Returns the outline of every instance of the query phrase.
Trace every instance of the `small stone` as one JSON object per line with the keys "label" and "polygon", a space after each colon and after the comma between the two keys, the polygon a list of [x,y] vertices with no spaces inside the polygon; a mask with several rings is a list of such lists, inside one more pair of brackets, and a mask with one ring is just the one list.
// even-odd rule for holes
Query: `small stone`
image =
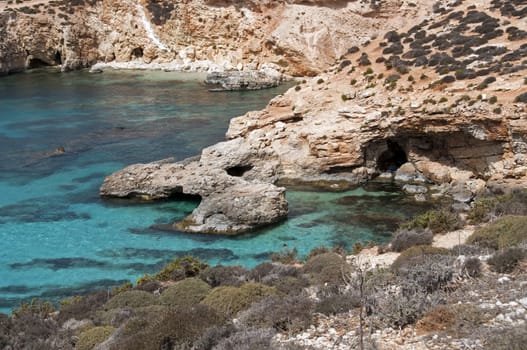
{"label": "small stone", "polygon": [[502,283],[507,283],[511,281],[509,277],[505,276],[501,277],[498,280],[499,283],[504,284]]}

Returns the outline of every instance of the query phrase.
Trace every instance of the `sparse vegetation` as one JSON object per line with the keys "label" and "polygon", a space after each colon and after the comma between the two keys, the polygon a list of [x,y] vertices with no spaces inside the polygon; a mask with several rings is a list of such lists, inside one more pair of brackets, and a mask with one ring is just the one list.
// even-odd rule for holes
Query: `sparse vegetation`
{"label": "sparse vegetation", "polygon": [[477,230],[468,238],[467,243],[474,244],[479,246],[496,250],[514,247],[527,240],[527,232],[525,229],[527,226],[527,216],[505,216],[500,218],[488,225]]}

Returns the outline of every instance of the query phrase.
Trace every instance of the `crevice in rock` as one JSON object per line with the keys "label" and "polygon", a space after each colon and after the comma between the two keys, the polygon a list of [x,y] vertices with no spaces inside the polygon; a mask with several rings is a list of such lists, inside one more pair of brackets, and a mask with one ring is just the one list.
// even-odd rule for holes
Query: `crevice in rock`
{"label": "crevice in rock", "polygon": [[251,165],[241,165],[232,167],[226,169],[227,174],[234,177],[242,177],[246,172],[251,170],[254,167]]}
{"label": "crevice in rock", "polygon": [[57,50],[55,54],[54,60],[57,65],[61,65],[62,63],[62,57],[60,51]]}

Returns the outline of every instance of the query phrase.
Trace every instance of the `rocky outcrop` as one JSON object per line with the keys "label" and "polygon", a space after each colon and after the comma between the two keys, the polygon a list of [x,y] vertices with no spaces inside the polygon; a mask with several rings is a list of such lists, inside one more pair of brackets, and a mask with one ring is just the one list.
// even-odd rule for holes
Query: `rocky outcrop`
{"label": "rocky outcrop", "polygon": [[[176,163],[170,160],[145,164],[132,165],[106,178],[100,190],[101,196],[106,197],[137,198],[144,200],[149,200],[174,197],[181,194],[199,196],[201,201],[198,207],[186,218],[180,222],[174,223],[174,228],[181,231],[223,234],[234,234],[243,232],[279,221],[286,217],[288,212],[287,202],[285,198],[285,189],[271,184],[241,178],[244,172],[250,171],[249,167],[239,166],[231,166],[229,161],[220,164],[206,157],[208,152],[204,152],[203,158],[198,160],[189,160]],[[211,157],[216,157],[219,148],[210,153]],[[224,150],[230,150],[229,146]]]}
{"label": "rocky outcrop", "polygon": [[211,91],[230,91],[251,90],[255,90],[276,87],[282,82],[283,78],[281,74],[274,70],[269,69],[267,70],[261,70],[255,71],[251,70],[247,71],[212,72],[207,75],[205,82],[207,84],[215,86]]}
{"label": "rocky outcrop", "polygon": [[270,63],[286,74],[300,76],[317,74],[326,69],[353,46],[361,44],[382,31],[399,27],[413,17],[419,17],[431,10],[433,1],[427,0],[415,6],[396,0],[385,0],[380,7],[374,2],[352,1],[297,1],[275,0],[258,1],[196,0],[178,0],[167,2],[148,0],[114,1],[106,0],[59,1],[37,0],[20,0],[10,4],[0,0],[0,72],[7,73],[44,65],[61,65],[64,70],[86,67],[98,62],[121,64],[131,62],[156,65],[169,63],[181,70],[199,69],[244,70],[257,70]]}

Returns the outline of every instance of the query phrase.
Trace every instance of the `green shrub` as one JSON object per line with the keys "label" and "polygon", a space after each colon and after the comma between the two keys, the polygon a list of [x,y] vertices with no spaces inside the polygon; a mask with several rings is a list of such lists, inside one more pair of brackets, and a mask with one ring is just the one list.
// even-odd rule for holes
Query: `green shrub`
{"label": "green shrub", "polygon": [[94,327],[83,332],[79,334],[78,341],[77,341],[75,349],[80,350],[91,350],[97,345],[105,341],[115,332],[115,328],[111,327]]}
{"label": "green shrub", "polygon": [[317,84],[321,84],[324,83],[324,80],[321,78],[320,77],[317,81]]}
{"label": "green shrub", "polygon": [[440,98],[438,103],[443,103],[448,101],[448,98],[444,97],[442,97]]}
{"label": "green shrub", "polygon": [[43,318],[47,318],[49,315],[55,311],[55,306],[51,303],[47,301],[40,299],[33,298],[30,302],[22,302],[18,308],[13,310],[13,314],[16,316],[19,316],[23,314],[31,314],[38,315]]}
{"label": "green shrub", "polygon": [[207,295],[211,288],[207,283],[197,278],[187,278],[187,279],[180,281],[166,289],[161,295],[160,302],[165,305],[169,305],[171,307],[177,307],[192,306],[199,303]]}
{"label": "green shrub", "polygon": [[405,250],[413,246],[422,245],[430,245],[433,240],[433,233],[428,229],[416,228],[414,229],[399,229],[397,230],[393,239],[391,242],[391,247],[393,251],[400,252]]}
{"label": "green shrub", "polygon": [[144,291],[136,290],[123,292],[111,298],[104,306],[105,309],[126,308],[133,308],[158,304],[159,302],[158,298],[152,294]]}
{"label": "green shrub", "polygon": [[516,246],[522,242],[527,240],[527,217],[523,216],[504,216],[491,223],[488,225],[478,229],[467,239],[467,244],[474,244],[486,248],[497,250]]}
{"label": "green shrub", "polygon": [[341,284],[343,281],[343,273],[347,266],[344,258],[336,253],[331,252],[329,253],[319,254],[309,259],[302,268],[303,272],[309,275],[313,283],[318,284],[332,283]]}
{"label": "green shrub", "polygon": [[493,113],[496,114],[500,114],[502,113],[502,109],[499,107],[497,107],[493,109]]}
{"label": "green shrub", "polygon": [[312,248],[306,257],[306,261],[315,256],[318,255],[330,252],[330,249],[324,246],[320,246]]}
{"label": "green shrub", "polygon": [[425,245],[420,245],[411,247],[401,253],[393,263],[392,268],[396,270],[410,266],[415,262],[411,259],[418,258],[423,258],[428,256],[439,255],[449,255],[451,254],[449,250],[445,248],[441,248]]}
{"label": "green shrub", "polygon": [[175,280],[175,281],[183,279],[187,277],[193,277],[199,275],[199,273],[207,268],[209,266],[207,264],[202,262],[198,258],[187,256],[182,258],[178,257],[164,267],[161,271],[154,275],[154,279],[161,281]]}
{"label": "green shrub", "polygon": [[495,206],[499,200],[496,198],[482,198],[475,201],[467,216],[468,220],[472,223],[480,223],[485,222],[489,220],[489,215],[491,211]]}
{"label": "green shrub", "polygon": [[354,85],[358,82],[357,81],[356,79],[352,79],[350,82],[350,85]]}
{"label": "green shrub", "polygon": [[489,104],[493,104],[497,103],[498,100],[496,96],[492,96],[489,100],[489,102],[488,100]]}
{"label": "green shrub", "polygon": [[97,291],[99,292],[94,292],[82,297],[75,297],[65,300],[60,303],[60,311],[57,317],[57,321],[61,324],[70,319],[73,318],[77,320],[88,319],[93,318],[96,309],[98,308],[108,301],[108,293],[105,291]]}
{"label": "green shrub", "polygon": [[413,219],[412,220],[401,225],[401,228],[406,229],[415,229],[419,228],[424,229],[430,229],[434,233],[438,233],[452,231],[458,229],[461,225],[460,219],[457,214],[451,212],[446,210],[430,210],[421,215],[418,216]]}
{"label": "green shrub", "polygon": [[499,273],[509,273],[513,271],[519,263],[521,261],[527,257],[526,251],[521,248],[507,248],[502,251],[495,253],[487,262],[491,267],[495,271]]}
{"label": "green shrub", "polygon": [[259,301],[265,297],[273,295],[277,293],[276,288],[267,286],[259,283],[246,283],[239,287],[232,287],[228,286],[215,288],[206,296],[202,302],[203,304],[207,305],[221,313],[230,316],[232,316],[243,310],[248,308],[253,303]]}

